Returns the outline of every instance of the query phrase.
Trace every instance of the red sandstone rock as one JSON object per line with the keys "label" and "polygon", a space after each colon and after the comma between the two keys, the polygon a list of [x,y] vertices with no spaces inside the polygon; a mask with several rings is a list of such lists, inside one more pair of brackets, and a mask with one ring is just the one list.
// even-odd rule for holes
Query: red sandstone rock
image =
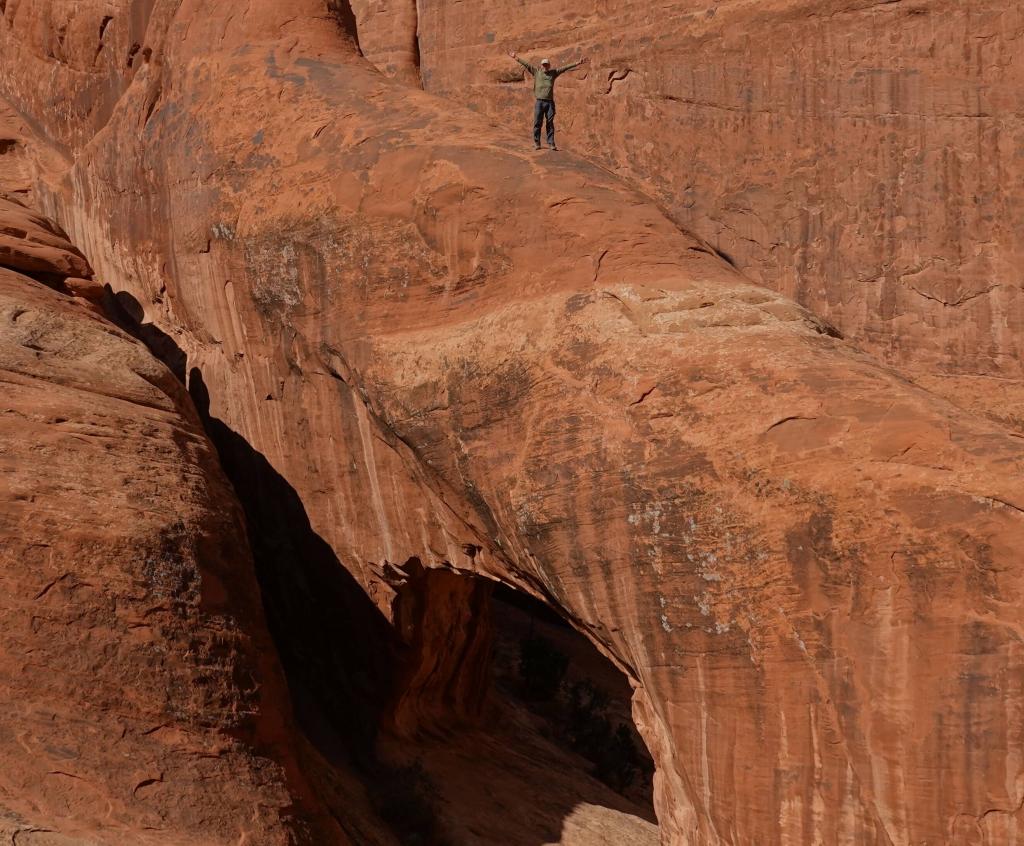
{"label": "red sandstone rock", "polygon": [[[52,846],[76,844],[275,844],[348,842],[333,826],[324,826],[296,760],[282,678],[264,625],[239,509],[182,386],[143,346],[77,302],[5,267],[0,269],[0,556],[0,834],[12,842]],[[3,206],[0,227],[11,220]]]}
{"label": "red sandstone rock", "polygon": [[26,152],[24,142],[27,129],[23,121],[5,100],[0,98],[0,160],[0,193],[8,197],[19,197],[24,200],[30,200],[32,193],[31,189],[32,179],[30,172],[30,159]]}
{"label": "red sandstone rock", "polygon": [[417,28],[418,13],[416,1],[391,3],[386,0],[356,0],[350,4],[343,0],[332,0],[329,4],[335,11],[346,15],[354,23],[358,22],[359,47],[361,52],[386,74],[418,87],[421,83],[419,68],[419,42]]}
{"label": "red sandstone rock", "polygon": [[71,276],[81,276],[88,273],[88,266],[81,257],[55,247],[29,242],[17,234],[0,233],[0,261],[3,265],[27,273],[52,273],[62,277]]}
{"label": "red sandstone rock", "polygon": [[80,297],[94,303],[98,303],[103,300],[105,292],[105,286],[101,283],[95,280],[70,277],[63,281],[64,286],[75,296]]}
{"label": "red sandstone rock", "polygon": [[[365,54],[386,73],[417,71],[427,90],[471,105],[518,132],[519,143],[529,143],[530,92],[505,50],[564,61],[586,52],[594,63],[559,82],[559,123],[564,145],[633,180],[676,220],[723,251],[751,278],[796,299],[881,358],[923,378],[930,388],[1024,429],[1024,299],[1019,281],[1024,239],[1015,221],[1022,200],[1018,148],[1024,133],[1019,104],[1024,65],[1018,45],[1024,19],[1021,5],[995,0],[976,2],[835,2],[715,3],[582,0],[558,0],[533,7],[511,2],[353,0]],[[387,46],[414,38],[419,50],[402,65]]]}
{"label": "red sandstone rock", "polygon": [[[401,590],[419,564],[489,575],[544,597],[605,651],[635,684],[634,713],[657,764],[656,802],[665,844],[1018,844],[1023,745],[1020,554],[1024,537],[1021,439],[919,388],[833,337],[802,308],[745,280],[623,182],[573,156],[537,158],[468,111],[386,80],[366,65],[316,1],[84,5],[80,20],[93,22],[114,8],[105,38],[122,45],[142,28],[146,47],[125,67],[101,57],[99,74],[74,73],[96,47],[85,23],[51,52],[62,5],[24,0],[0,31],[0,89],[74,155],[67,178],[40,170],[38,189],[114,288],[130,291],[186,351],[211,392],[212,412],[267,458],[300,495],[314,528],[393,619],[417,620]],[[443,613],[405,636],[436,651],[438,629],[450,623],[451,659],[482,635]],[[74,115],[49,109],[31,81],[45,75],[77,105]],[[609,98],[637,82],[617,62]],[[819,142],[809,129],[798,150]],[[802,181],[800,162],[784,172]]]}
{"label": "red sandstone rock", "polygon": [[31,212],[16,200],[0,196],[0,266],[31,274],[41,274],[59,279],[66,277],[88,277],[92,275],[92,271],[84,257],[51,222]]}

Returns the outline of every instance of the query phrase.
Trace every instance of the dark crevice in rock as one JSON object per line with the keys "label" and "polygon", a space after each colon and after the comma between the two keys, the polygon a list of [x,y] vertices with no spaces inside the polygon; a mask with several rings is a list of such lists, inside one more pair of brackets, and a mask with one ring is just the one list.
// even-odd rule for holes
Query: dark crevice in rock
{"label": "dark crevice in rock", "polygon": [[295,489],[244,438],[209,413],[209,395],[200,371],[194,368],[189,373],[189,391],[243,507],[269,627],[289,681],[297,716],[308,736],[329,761],[371,765],[377,726],[389,694],[398,650],[389,625],[327,543],[312,528],[303,504]]}
{"label": "dark crevice in rock", "polygon": [[[589,762],[589,773],[635,804],[654,822],[652,790],[654,763],[633,722],[631,710],[632,692],[626,677],[581,634],[548,604],[501,584],[494,592],[492,613],[495,629],[494,688],[501,695],[520,700],[545,721],[544,733]],[[561,664],[565,666],[556,685],[549,672]],[[539,682],[548,688],[539,699],[533,693]]]}
{"label": "dark crevice in rock", "polygon": [[408,0],[412,5],[415,24],[413,33],[412,46],[413,64],[420,87],[424,88],[421,64],[422,59],[421,54],[420,24],[418,4],[418,0]]}
{"label": "dark crevice in rock", "polygon": [[362,54],[359,39],[357,20],[349,0],[327,0],[327,7],[330,14],[338,24],[343,33],[350,38],[357,49]]}
{"label": "dark crevice in rock", "polygon": [[144,311],[140,303],[128,292],[113,292],[108,284],[103,304],[104,309],[114,323],[146,345],[156,358],[162,361],[183,385],[186,380],[186,355],[172,337],[151,323],[146,323]]}
{"label": "dark crevice in rock", "polygon": [[0,267],[4,267],[42,284],[60,293],[70,296],[72,294],[65,284],[66,275],[22,268],[6,263],[0,256]]}
{"label": "dark crevice in rock", "polygon": [[104,16],[101,22],[99,29],[97,44],[93,58],[94,65],[105,47],[104,38],[107,28],[114,18],[111,16]]}
{"label": "dark crevice in rock", "polygon": [[[210,413],[210,396],[200,369],[192,368],[187,377],[188,392],[245,514],[248,536],[269,628],[285,671],[298,720],[310,740],[328,760],[372,766],[375,731],[390,695],[400,648],[389,625],[333,551],[313,529],[298,493],[247,440]],[[110,291],[105,305],[116,324],[143,342],[185,384],[188,357],[171,336],[145,320],[142,306],[130,293]]]}
{"label": "dark crevice in rock", "polygon": [[712,249],[717,256],[735,269],[739,269],[737,262],[733,257],[717,247],[712,247]]}

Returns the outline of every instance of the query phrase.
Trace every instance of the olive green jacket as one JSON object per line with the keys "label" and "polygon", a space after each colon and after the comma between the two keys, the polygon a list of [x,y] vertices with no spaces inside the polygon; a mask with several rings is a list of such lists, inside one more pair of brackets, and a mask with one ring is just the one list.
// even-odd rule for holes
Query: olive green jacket
{"label": "olive green jacket", "polygon": [[537,100],[554,100],[553,92],[555,79],[562,74],[579,66],[579,62],[570,64],[563,67],[546,71],[541,67],[536,67],[517,57],[516,61],[534,76],[534,93]]}

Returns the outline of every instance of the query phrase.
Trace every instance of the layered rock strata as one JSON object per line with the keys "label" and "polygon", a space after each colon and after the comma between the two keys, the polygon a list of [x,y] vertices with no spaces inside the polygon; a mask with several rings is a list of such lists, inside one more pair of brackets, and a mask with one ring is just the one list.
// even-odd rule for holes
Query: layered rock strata
{"label": "layered rock strata", "polygon": [[[846,344],[800,306],[747,280],[643,197],[601,169],[573,157],[539,159],[518,151],[518,139],[466,110],[383,78],[359,56],[353,39],[319,3],[120,3],[81,7],[81,32],[94,33],[104,15],[113,59],[68,28],[60,58],[42,49],[60,28],[62,4],[23,0],[0,28],[0,89],[76,162],[63,179],[40,173],[39,190],[114,286],[131,294],[183,351],[209,392],[211,413],[267,459],[300,497],[313,528],[387,616],[451,629],[451,656],[465,643],[458,615],[426,621],[399,608],[418,567],[469,572],[510,583],[547,600],[616,662],[634,684],[634,717],[656,761],[656,807],[665,844],[1017,843],[1022,770],[1020,567],[1024,506],[1021,439],[934,396]],[[52,108],[30,82],[44,74],[74,103],[74,113]],[[119,56],[132,31],[145,33],[127,67]],[[403,632],[413,646],[445,641]]]}

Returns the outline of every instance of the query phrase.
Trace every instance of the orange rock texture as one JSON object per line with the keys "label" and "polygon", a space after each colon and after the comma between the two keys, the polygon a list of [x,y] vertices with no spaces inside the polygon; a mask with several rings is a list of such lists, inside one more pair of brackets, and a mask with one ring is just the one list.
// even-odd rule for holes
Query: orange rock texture
{"label": "orange rock texture", "polygon": [[[1024,754],[1021,545],[1024,541],[1024,483],[1021,436],[928,392],[844,341],[803,307],[741,275],[648,198],[602,168],[572,155],[535,157],[515,134],[456,104],[384,77],[358,54],[351,11],[319,0],[223,2],[9,0],[0,29],[0,89],[51,152],[32,161],[33,191],[93,260],[102,279],[141,302],[146,317],[174,340],[209,393],[211,414],[268,461],[299,495],[312,525],[413,649],[438,650],[447,623],[451,655],[474,654],[476,633],[443,592],[425,598],[410,590],[426,568],[481,574],[544,598],[592,639],[634,684],[634,717],[656,761],[655,802],[665,844],[1018,844]],[[774,192],[820,161],[821,137],[797,126],[789,155],[745,202],[773,227],[816,235],[822,200],[794,196],[795,221]],[[442,700],[423,683],[430,655],[413,665],[411,690],[396,719],[404,725]],[[898,188],[896,175],[847,165],[842,171],[864,191]],[[672,179],[705,179],[675,147],[658,153]],[[647,78],[614,63],[621,79],[602,81],[627,112],[626,92]],[[764,92],[817,109],[813,89],[780,82]],[[702,121],[771,122],[770,116],[709,108]],[[748,60],[771,80],[771,50],[753,33]],[[814,262],[823,264],[844,230],[830,222]],[[1015,296],[1000,287],[965,304],[969,312]],[[949,249],[977,244],[980,267],[995,254],[967,233]],[[692,192],[709,212],[727,194],[701,191]],[[820,14],[818,33],[850,25],[837,7],[832,25]],[[854,242],[861,209],[855,193],[847,214]],[[710,132],[724,160],[745,154]],[[805,48],[844,58],[820,36]],[[700,66],[711,80],[730,59]],[[460,683],[458,672],[437,672],[442,684]],[[797,293],[765,270],[758,278]],[[844,143],[869,144],[839,127]]]}
{"label": "orange rock texture", "polygon": [[[407,78],[416,68],[426,90],[463,102],[528,135],[530,92],[505,50],[562,63],[587,53],[593,64],[558,83],[559,119],[564,143],[642,187],[671,217],[728,255],[747,276],[793,298],[839,328],[847,338],[956,401],[1024,429],[1024,372],[1021,368],[1024,304],[1019,269],[1024,258],[1018,154],[1024,133],[1018,93],[1024,85],[1024,11],[1018,3],[995,0],[972,2],[833,0],[738,2],[559,0],[533,6],[505,2],[421,0],[417,3],[354,0],[364,51],[380,68]],[[417,53],[394,48],[417,37]]]}
{"label": "orange rock texture", "polygon": [[238,506],[183,386],[144,346],[115,327],[88,303],[17,272],[28,271],[54,284],[71,270],[92,275],[85,260],[52,223],[15,202],[0,198],[0,231],[9,246],[0,257],[0,373],[4,388],[0,434],[0,832],[11,841],[53,846],[76,844],[286,844],[344,838],[331,827],[323,827],[293,755],[283,684],[265,628]]}

